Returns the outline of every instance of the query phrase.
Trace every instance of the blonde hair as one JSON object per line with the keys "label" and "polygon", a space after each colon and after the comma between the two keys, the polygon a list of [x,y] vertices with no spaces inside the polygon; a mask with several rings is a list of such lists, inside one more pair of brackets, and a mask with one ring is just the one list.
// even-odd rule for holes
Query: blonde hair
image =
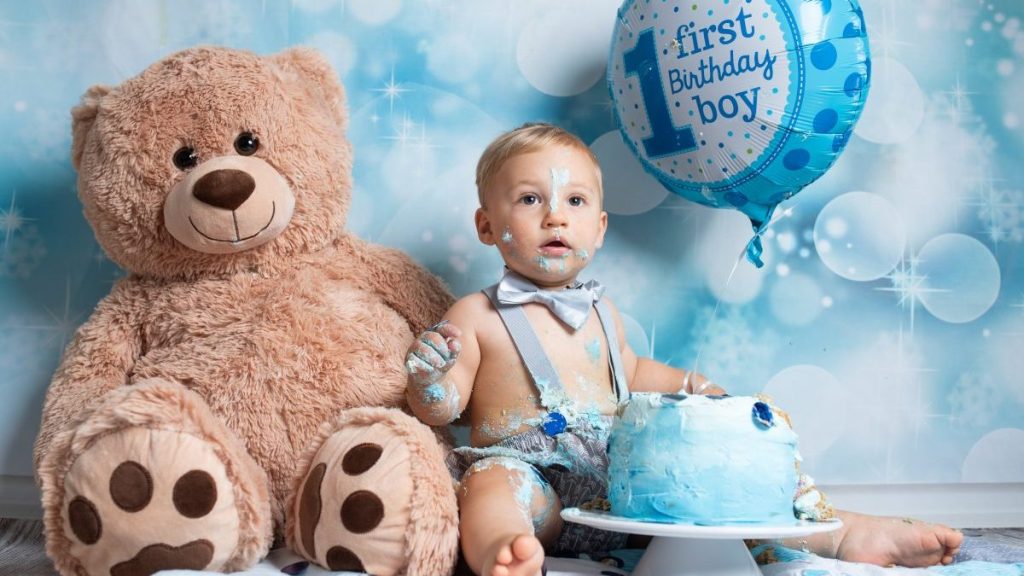
{"label": "blonde hair", "polygon": [[564,146],[575,149],[586,154],[593,164],[597,172],[598,192],[602,195],[600,166],[596,155],[580,138],[564,129],[550,123],[528,123],[500,135],[491,142],[482,154],[478,162],[476,172],[476,182],[479,204],[484,207],[484,190],[506,161],[515,156],[536,151],[551,145]]}

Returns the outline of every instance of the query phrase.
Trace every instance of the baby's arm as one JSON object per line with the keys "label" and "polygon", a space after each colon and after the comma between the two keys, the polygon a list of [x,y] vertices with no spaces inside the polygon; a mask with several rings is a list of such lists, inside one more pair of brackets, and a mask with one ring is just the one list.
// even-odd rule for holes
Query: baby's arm
{"label": "baby's arm", "polygon": [[607,302],[613,313],[626,378],[630,392],[646,392],[704,394],[725,394],[724,390],[700,374],[672,367],[649,358],[638,358],[627,343],[621,318],[616,308],[608,298]]}
{"label": "baby's arm", "polygon": [[476,294],[459,301],[446,313],[442,322],[427,329],[414,342],[407,353],[406,366],[408,376],[406,398],[414,414],[424,423],[434,426],[447,424],[456,419],[468,404],[480,359],[480,350],[475,328],[474,302]]}

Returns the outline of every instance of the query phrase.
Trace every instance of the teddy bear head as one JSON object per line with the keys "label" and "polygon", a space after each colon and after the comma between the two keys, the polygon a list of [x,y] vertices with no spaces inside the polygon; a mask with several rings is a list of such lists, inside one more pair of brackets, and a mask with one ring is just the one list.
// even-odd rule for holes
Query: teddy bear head
{"label": "teddy bear head", "polygon": [[279,268],[300,257],[329,245],[343,229],[351,193],[352,150],[344,132],[347,121],[344,90],[328,62],[311,49],[291,49],[269,56],[218,47],[199,47],[172,54],[116,87],[93,86],[73,111],[72,161],[78,172],[78,193],[100,245],[117,264],[132,273],[161,278],[191,278]]}

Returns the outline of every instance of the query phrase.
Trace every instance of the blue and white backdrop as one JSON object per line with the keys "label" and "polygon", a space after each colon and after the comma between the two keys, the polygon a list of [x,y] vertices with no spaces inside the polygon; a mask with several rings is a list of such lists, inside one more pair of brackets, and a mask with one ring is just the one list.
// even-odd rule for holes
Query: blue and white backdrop
{"label": "blue and white backdrop", "polygon": [[70,160],[69,111],[89,84],[120,82],[170,52],[203,42],[268,52],[303,43],[327,53],[348,89],[356,164],[351,228],[367,239],[406,250],[463,295],[492,281],[501,270],[497,255],[477,243],[473,229],[475,159],[498,132],[529,120],[553,121],[581,135],[602,160],[611,233],[592,267],[625,314],[631,343],[638,352],[680,367],[695,367],[737,394],[768,393],[792,413],[800,433],[806,469],[824,484],[1024,482],[1024,76],[1024,5],[1016,0],[863,1],[872,53],[872,84],[863,115],[845,152],[825,175],[783,205],[765,235],[764,269],[736,260],[750,236],[749,220],[737,211],[706,208],[674,196],[645,173],[618,133],[604,76],[619,0],[503,1],[319,0],[103,1],[43,0],[24,2],[0,2],[0,433],[0,476],[28,477],[42,399],[62,348],[121,272],[101,252],[80,212]]}

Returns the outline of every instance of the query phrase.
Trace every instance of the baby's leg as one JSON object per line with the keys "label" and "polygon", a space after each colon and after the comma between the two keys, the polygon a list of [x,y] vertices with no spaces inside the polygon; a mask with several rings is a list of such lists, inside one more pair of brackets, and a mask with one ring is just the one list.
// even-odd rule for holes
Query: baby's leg
{"label": "baby's leg", "polygon": [[787,541],[785,545],[798,548],[804,546],[814,553],[847,561],[868,563],[883,566],[925,567],[940,564],[950,564],[958,551],[963,538],[961,533],[946,526],[908,519],[867,515],[837,510],[837,515],[845,525],[835,533],[821,534],[797,541]]}
{"label": "baby's leg", "polygon": [[473,465],[463,478],[459,492],[460,524],[460,535],[464,559],[475,573],[482,576],[536,576],[540,574],[544,558],[543,545],[553,543],[561,528],[560,503],[552,489],[529,464],[510,458],[488,458]]}

